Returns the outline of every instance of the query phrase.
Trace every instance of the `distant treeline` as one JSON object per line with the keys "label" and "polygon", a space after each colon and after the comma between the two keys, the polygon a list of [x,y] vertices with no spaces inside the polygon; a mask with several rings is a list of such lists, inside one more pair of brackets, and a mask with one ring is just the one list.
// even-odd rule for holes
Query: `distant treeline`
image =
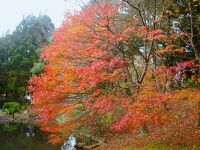
{"label": "distant treeline", "polygon": [[6,33],[0,37],[0,105],[7,101],[17,101],[21,103],[25,102],[25,96],[27,93],[27,82],[33,74],[37,74],[41,72],[43,68],[43,62],[40,61],[39,56],[41,47],[49,42],[50,42],[52,33],[55,28],[49,16],[45,15],[41,15],[37,17],[30,15],[23,19],[12,33]]}

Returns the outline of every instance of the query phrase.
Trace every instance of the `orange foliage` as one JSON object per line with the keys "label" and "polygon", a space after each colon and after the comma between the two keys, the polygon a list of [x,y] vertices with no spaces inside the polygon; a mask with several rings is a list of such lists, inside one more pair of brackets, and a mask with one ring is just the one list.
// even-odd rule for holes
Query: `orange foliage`
{"label": "orange foliage", "polygon": [[[47,64],[44,72],[39,76],[34,76],[30,81],[29,91],[33,94],[32,99],[32,103],[34,107],[33,111],[38,113],[37,119],[42,125],[42,129],[52,133],[49,140],[54,143],[60,142],[73,131],[72,130],[78,127],[85,122],[90,121],[90,116],[96,113],[103,114],[107,112],[111,112],[121,114],[113,120],[112,129],[120,131],[128,131],[140,128],[143,123],[148,122],[153,127],[161,126],[168,122],[170,122],[174,119],[171,112],[167,111],[166,104],[170,103],[172,99],[187,97],[189,99],[193,99],[192,95],[184,95],[184,91],[173,93],[169,92],[163,93],[158,90],[153,81],[141,83],[138,82],[140,88],[138,93],[128,95],[124,92],[126,89],[120,86],[120,82],[124,82],[128,77],[128,67],[133,65],[124,55],[123,45],[133,38],[141,38],[150,42],[162,40],[166,40],[166,35],[159,29],[150,30],[147,26],[139,25],[138,19],[132,19],[122,20],[119,10],[120,5],[114,6],[110,3],[98,5],[89,5],[82,11],[72,14],[67,14],[66,18],[61,27],[56,30],[53,35],[53,41],[44,47],[41,57]],[[169,45],[157,52],[158,55],[168,52],[182,52],[183,48],[176,48],[175,45]],[[170,77],[174,75],[174,68],[167,68]],[[76,114],[75,110],[83,107],[82,114]],[[144,60],[149,64],[151,52]],[[198,90],[192,94],[198,93]]]}

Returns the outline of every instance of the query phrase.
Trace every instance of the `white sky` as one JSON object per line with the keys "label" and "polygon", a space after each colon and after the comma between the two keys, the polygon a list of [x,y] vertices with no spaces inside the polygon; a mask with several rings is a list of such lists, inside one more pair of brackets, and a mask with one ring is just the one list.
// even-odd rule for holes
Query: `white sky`
{"label": "white sky", "polygon": [[81,1],[84,3],[88,2],[89,0],[0,0],[0,36],[8,30],[12,32],[15,28],[21,21],[23,18],[23,16],[26,16],[30,14],[36,15],[36,16],[40,14],[47,14],[52,20],[52,21],[57,28],[61,23],[63,19],[64,15],[66,11],[79,10],[82,5]]}

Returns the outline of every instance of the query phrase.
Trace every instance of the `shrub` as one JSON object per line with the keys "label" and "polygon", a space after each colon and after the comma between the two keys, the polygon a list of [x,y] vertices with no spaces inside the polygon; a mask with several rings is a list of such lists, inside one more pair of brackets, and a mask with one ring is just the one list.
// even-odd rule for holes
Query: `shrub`
{"label": "shrub", "polygon": [[8,113],[10,114],[8,115],[12,114],[14,120],[14,114],[17,112],[19,112],[21,107],[19,103],[15,102],[6,102],[5,104],[4,102],[3,109],[4,111]]}

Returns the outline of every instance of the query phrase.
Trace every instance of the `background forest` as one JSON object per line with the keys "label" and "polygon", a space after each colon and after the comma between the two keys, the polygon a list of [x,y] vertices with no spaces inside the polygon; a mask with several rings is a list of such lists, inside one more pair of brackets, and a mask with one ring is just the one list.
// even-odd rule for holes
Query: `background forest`
{"label": "background forest", "polygon": [[51,34],[54,29],[54,26],[49,17],[45,15],[41,15],[37,17],[30,15],[23,19],[19,25],[18,25],[13,33],[9,33],[9,32],[5,34],[0,37],[0,71],[1,69],[0,76],[0,92],[1,98],[0,105],[7,101],[16,101],[20,103],[26,103],[25,98],[27,94],[27,87],[28,83],[27,82],[33,74],[41,73],[43,63],[39,59],[39,55],[41,51],[41,47],[51,41]]}

